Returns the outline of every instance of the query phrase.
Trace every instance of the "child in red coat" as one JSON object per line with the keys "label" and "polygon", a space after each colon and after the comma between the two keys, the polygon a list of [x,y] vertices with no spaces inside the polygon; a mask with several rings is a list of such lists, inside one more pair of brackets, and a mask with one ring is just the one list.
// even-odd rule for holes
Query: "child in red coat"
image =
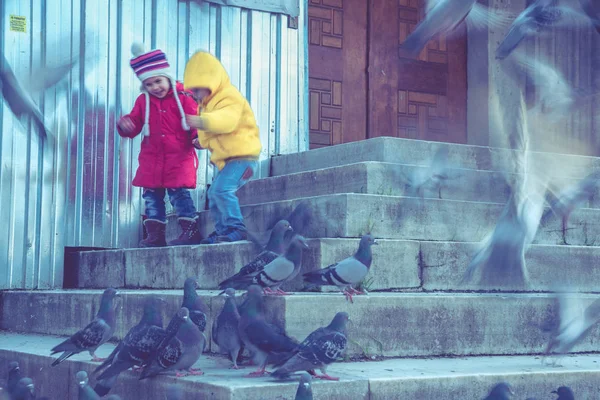
{"label": "child in red coat", "polygon": [[192,143],[191,131],[185,120],[185,114],[196,114],[197,105],[190,93],[184,91],[183,85],[175,80],[171,74],[166,56],[161,50],[154,50],[144,54],[142,45],[134,43],[131,50],[134,56],[129,63],[142,83],[142,94],[137,98],[131,113],[120,118],[117,125],[119,136],[132,138],[141,133],[144,135],[139,156],[139,166],[132,184],[143,189],[146,219],[144,223],[148,237],[140,242],[141,247],[154,247],[165,246],[166,211],[164,197],[168,195],[177,215],[182,231],[179,237],[168,245],[198,244],[202,239],[198,229],[196,209],[188,189],[195,189],[198,163],[195,147]]}

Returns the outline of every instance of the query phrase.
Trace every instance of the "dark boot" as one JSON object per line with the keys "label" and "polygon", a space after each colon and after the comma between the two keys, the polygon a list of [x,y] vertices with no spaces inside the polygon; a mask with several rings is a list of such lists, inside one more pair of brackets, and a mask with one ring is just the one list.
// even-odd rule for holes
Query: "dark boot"
{"label": "dark boot", "polygon": [[166,232],[166,222],[158,220],[152,219],[146,219],[144,222],[145,229],[147,234],[146,238],[139,243],[140,247],[161,247],[166,246],[165,234]]}
{"label": "dark boot", "polygon": [[193,218],[180,217],[178,221],[182,231],[178,238],[174,240],[169,242],[169,246],[190,245],[196,244],[200,244],[202,237],[198,229],[197,220]]}

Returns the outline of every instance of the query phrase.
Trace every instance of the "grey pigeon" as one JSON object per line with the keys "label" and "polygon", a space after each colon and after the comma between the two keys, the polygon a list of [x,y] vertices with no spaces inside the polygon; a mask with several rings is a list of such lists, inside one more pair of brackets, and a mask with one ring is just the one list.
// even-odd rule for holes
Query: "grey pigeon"
{"label": "grey pigeon", "polygon": [[183,400],[183,393],[179,385],[172,384],[167,387],[167,389],[166,400]]}
{"label": "grey pigeon", "polygon": [[295,400],[313,400],[313,396],[311,382],[312,384],[312,378],[310,374],[305,372],[301,374],[301,378],[296,393]]}
{"label": "grey pigeon", "polygon": [[253,260],[240,269],[240,271],[231,277],[219,283],[219,289],[224,290],[233,286],[239,279],[256,272],[263,270],[265,266],[284,253],[286,248],[284,245],[286,232],[293,232],[292,227],[287,220],[279,220],[271,232],[269,240],[263,251]]}
{"label": "grey pigeon", "polygon": [[7,384],[7,389],[8,393],[12,393],[15,389],[20,379],[22,378],[20,369],[18,361],[13,361],[8,364],[9,366]]}
{"label": "grey pigeon", "polygon": [[551,393],[559,395],[558,396],[556,400],[575,400],[574,394],[571,388],[567,386],[562,386],[557,389],[557,390],[551,392]]}
{"label": "grey pigeon", "polygon": [[[34,124],[36,125],[41,136],[45,137],[49,131],[44,122],[44,118],[39,108],[34,102],[30,95],[16,77],[4,54],[0,63],[0,89],[7,104],[15,116],[19,118],[25,115],[31,117]],[[65,64],[54,68],[45,68],[35,72],[33,76],[38,83],[36,87],[30,87],[36,90],[44,90],[54,85],[67,75],[77,61],[78,60],[71,60]]]}
{"label": "grey pigeon", "polygon": [[590,19],[595,29],[600,33],[600,15],[597,8],[594,3],[597,0],[580,0],[580,3],[585,13]]}
{"label": "grey pigeon", "polygon": [[264,300],[261,292],[257,287],[253,285],[249,289],[245,303],[242,309],[238,329],[240,337],[245,346],[252,353],[254,362],[258,367],[257,371],[250,373],[249,377],[263,376],[266,372],[265,370],[270,357],[277,355],[286,356],[296,349],[298,344],[279,329],[273,325],[266,322],[264,315]]}
{"label": "grey pigeon", "polygon": [[361,282],[369,272],[372,261],[372,253],[371,246],[378,244],[370,234],[362,236],[358,249],[354,255],[322,269],[304,273],[304,280],[309,283],[316,285],[323,286],[329,285],[338,287],[349,301],[353,302],[352,296],[356,294],[364,294],[363,292],[355,290],[352,286]]}
{"label": "grey pigeon", "polygon": [[430,164],[427,168],[417,168],[407,179],[404,195],[410,197],[417,197],[423,200],[424,194],[425,187],[430,187],[435,190],[439,190],[442,183],[448,179],[447,169],[448,161],[448,146],[442,146],[435,154]]}
{"label": "grey pigeon", "polygon": [[413,31],[400,46],[402,52],[408,56],[413,57],[417,56],[429,41],[435,36],[439,34],[448,34],[453,31],[465,20],[470,23],[472,27],[477,28],[487,27],[488,25],[495,26],[501,26],[505,19],[499,11],[490,12],[488,8],[480,4],[475,0],[428,0],[425,18],[421,21]]}
{"label": "grey pigeon", "polygon": [[[583,309],[583,307],[581,299],[565,292],[561,292],[557,296],[559,307],[559,326],[552,336],[545,351],[545,355],[548,356],[552,353],[562,355],[570,351],[588,335],[592,327],[600,321],[600,300],[599,298]],[[552,364],[557,366],[558,358]],[[541,361],[545,364],[545,358]]]}
{"label": "grey pigeon", "polygon": [[131,328],[115,349],[103,364],[96,368],[95,373],[105,369],[98,378],[94,389],[98,395],[103,396],[107,394],[114,385],[119,374],[123,371],[135,366],[139,366],[148,359],[153,349],[157,348],[166,335],[166,331],[162,329],[163,324],[162,319],[162,308],[165,302],[163,299],[156,296],[148,296],[144,302],[144,312],[142,317],[138,324]]}
{"label": "grey pigeon", "polygon": [[287,248],[294,236],[299,235],[306,236],[313,221],[313,212],[308,202],[302,201],[296,205],[296,206],[288,217],[287,220],[293,229],[287,230],[284,236],[284,248]]}
{"label": "grey pigeon", "polygon": [[[297,371],[309,371],[317,378],[331,380],[339,380],[339,378],[329,376],[326,372],[328,365],[338,360],[345,352],[347,344],[347,338],[346,325],[349,318],[347,312],[338,312],[328,326],[319,328],[311,333],[299,346],[294,355],[290,358],[280,367],[271,374],[274,377],[284,378]],[[316,368],[322,371],[323,375],[317,375],[313,372]]]}
{"label": "grey pigeon", "polygon": [[[167,341],[164,340],[162,346],[158,351],[154,360],[144,367],[140,380],[171,371],[177,371],[175,376],[179,377],[189,375],[202,375],[203,372],[192,367],[200,357],[204,349],[204,344],[203,335],[196,324],[191,321],[188,308],[183,307],[179,310],[177,315],[179,319],[183,320],[176,334]],[[184,373],[180,373],[181,370],[187,371]]]}
{"label": "grey pigeon", "polygon": [[204,332],[206,328],[207,320],[206,312],[208,309],[201,297],[197,294],[196,290],[199,286],[198,282],[193,278],[187,278],[184,284],[184,295],[181,307],[186,307],[189,311],[191,321],[197,326],[201,332]]}
{"label": "grey pigeon", "polygon": [[266,265],[261,270],[242,276],[230,280],[231,287],[237,289],[243,289],[255,284],[260,286],[265,290],[265,294],[269,294],[286,295],[287,293],[278,288],[283,284],[295,278],[301,269],[303,249],[309,248],[306,241],[302,236],[296,235],[290,243],[285,253]]}
{"label": "grey pigeon", "polygon": [[78,400],[93,400],[100,399],[100,396],[93,390],[89,384],[88,374],[84,371],[80,371],[76,373],[76,380],[79,388],[78,391]]}
{"label": "grey pigeon", "polygon": [[35,399],[35,387],[32,379],[28,377],[24,377],[18,381],[14,391],[10,394],[12,400],[31,400]]}
{"label": "grey pigeon", "polygon": [[511,385],[505,382],[502,382],[495,385],[491,390],[489,394],[484,400],[510,400],[514,393]]}
{"label": "grey pigeon", "polygon": [[105,290],[102,296],[98,313],[93,321],[84,328],[73,335],[68,339],[56,346],[51,351],[51,355],[61,352],[64,353],[51,364],[55,366],[68,358],[83,351],[88,351],[92,357],[92,361],[104,361],[96,356],[95,352],[97,348],[109,340],[113,335],[116,327],[115,310],[113,306],[114,297],[120,295],[113,287]]}
{"label": "grey pigeon", "polygon": [[222,310],[213,324],[212,329],[212,336],[213,342],[219,346],[220,351],[228,353],[233,363],[232,368],[239,369],[237,363],[238,355],[241,353],[243,345],[238,332],[238,328],[240,317],[235,298],[235,289],[228,288],[224,291],[227,298]]}

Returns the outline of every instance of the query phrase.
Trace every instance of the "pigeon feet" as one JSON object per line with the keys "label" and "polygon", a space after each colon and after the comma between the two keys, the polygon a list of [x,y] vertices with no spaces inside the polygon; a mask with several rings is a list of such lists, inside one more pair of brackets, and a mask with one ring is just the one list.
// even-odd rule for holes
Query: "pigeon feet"
{"label": "pigeon feet", "polygon": [[346,290],[345,290],[342,292],[345,296],[346,300],[350,302],[351,303],[353,303],[352,293]]}
{"label": "pigeon feet", "polygon": [[234,364],[229,368],[232,369],[237,370],[242,369],[244,368],[237,365],[238,364]]}
{"label": "pigeon feet", "polygon": [[95,355],[94,354],[91,360],[93,362],[102,362],[106,360],[106,358],[100,358]]}
{"label": "pigeon feet", "polygon": [[271,288],[267,287],[263,289],[263,293],[266,295],[272,294],[271,295],[278,293],[277,292],[272,290]]}
{"label": "pigeon feet", "polygon": [[178,378],[183,377],[185,377],[189,375],[187,372],[182,372],[184,373],[177,371],[175,376]]}
{"label": "pigeon feet", "polygon": [[270,374],[263,368],[261,368],[256,371],[252,372],[247,375],[247,377],[261,377],[267,374]]}
{"label": "pigeon feet", "polygon": [[328,375],[328,374],[325,373],[321,375],[316,374],[315,373],[314,378],[319,379],[334,381],[339,381],[340,378],[338,377],[333,377]]}
{"label": "pigeon feet", "polygon": [[193,376],[199,376],[204,375],[204,372],[199,369],[191,368],[189,368],[188,373]]}
{"label": "pigeon feet", "polygon": [[282,295],[282,296],[286,295],[290,295],[290,293],[284,291],[278,288],[274,293],[274,294],[278,295]]}

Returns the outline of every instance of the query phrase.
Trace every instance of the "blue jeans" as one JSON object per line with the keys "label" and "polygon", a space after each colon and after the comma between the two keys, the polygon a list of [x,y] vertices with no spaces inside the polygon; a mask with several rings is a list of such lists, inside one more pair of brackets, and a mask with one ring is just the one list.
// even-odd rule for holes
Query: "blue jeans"
{"label": "blue jeans", "polygon": [[196,218],[196,209],[188,189],[182,188],[173,189],[155,188],[152,189],[144,188],[142,197],[144,198],[146,208],[145,213],[148,219],[154,219],[166,222],[165,195],[165,191],[168,193],[169,199],[175,210],[177,216],[179,217]]}
{"label": "blue jeans", "polygon": [[215,224],[215,231],[218,235],[222,235],[231,230],[235,230],[246,231],[246,229],[236,193],[238,189],[248,182],[255,172],[257,167],[257,161],[241,159],[227,162],[223,169],[217,173],[216,177],[209,189],[207,194],[209,202],[209,209],[213,220]]}

